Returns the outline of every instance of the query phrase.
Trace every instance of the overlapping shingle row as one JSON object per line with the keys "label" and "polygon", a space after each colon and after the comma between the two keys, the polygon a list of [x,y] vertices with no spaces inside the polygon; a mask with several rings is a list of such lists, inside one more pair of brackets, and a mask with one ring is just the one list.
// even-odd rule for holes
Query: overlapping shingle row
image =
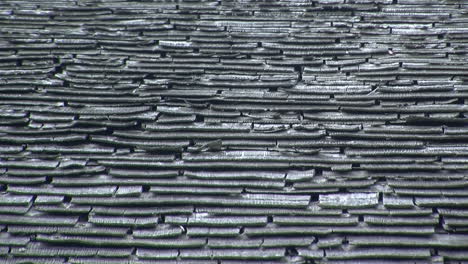
{"label": "overlapping shingle row", "polygon": [[46,1],[2,0],[0,10],[0,263],[162,263],[181,264],[210,263],[223,264],[246,263],[468,263],[467,125],[465,100],[468,96],[467,44],[468,40],[468,4],[457,0],[439,0],[161,1],[54,0]]}

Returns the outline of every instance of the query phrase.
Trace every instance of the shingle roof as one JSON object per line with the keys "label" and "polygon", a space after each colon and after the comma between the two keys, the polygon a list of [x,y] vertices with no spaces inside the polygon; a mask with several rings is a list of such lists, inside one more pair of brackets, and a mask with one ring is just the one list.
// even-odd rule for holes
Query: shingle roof
{"label": "shingle roof", "polygon": [[468,135],[465,101],[468,97],[468,5],[462,0],[296,0],[281,1],[209,0],[154,1],[60,0],[2,0],[0,6],[0,263],[129,263],[214,264],[341,263],[468,263]]}

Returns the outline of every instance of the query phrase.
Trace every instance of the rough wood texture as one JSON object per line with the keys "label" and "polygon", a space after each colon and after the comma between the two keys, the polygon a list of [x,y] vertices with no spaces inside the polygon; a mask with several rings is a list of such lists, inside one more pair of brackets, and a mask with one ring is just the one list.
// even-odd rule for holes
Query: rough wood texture
{"label": "rough wood texture", "polygon": [[468,97],[468,5],[462,0],[125,0],[1,0],[0,13],[0,263],[130,263],[214,264],[342,263],[466,263],[468,259],[468,125],[466,101]]}

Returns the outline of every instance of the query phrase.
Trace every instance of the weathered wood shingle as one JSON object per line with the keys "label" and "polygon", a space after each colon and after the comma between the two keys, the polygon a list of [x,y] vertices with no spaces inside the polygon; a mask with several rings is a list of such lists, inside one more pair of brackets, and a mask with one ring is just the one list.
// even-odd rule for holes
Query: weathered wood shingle
{"label": "weathered wood shingle", "polygon": [[310,0],[262,1],[225,0],[133,1],[4,0],[0,2],[0,244],[0,263],[161,263],[182,264],[377,263],[456,263],[468,260],[468,179],[467,96],[468,92],[466,4],[456,0]]}

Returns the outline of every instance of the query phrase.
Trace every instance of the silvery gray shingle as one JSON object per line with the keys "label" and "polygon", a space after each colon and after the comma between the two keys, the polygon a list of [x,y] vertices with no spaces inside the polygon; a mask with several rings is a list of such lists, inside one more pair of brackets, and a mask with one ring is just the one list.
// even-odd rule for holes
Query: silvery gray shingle
{"label": "silvery gray shingle", "polygon": [[435,234],[429,238],[424,237],[397,236],[388,237],[384,240],[378,236],[366,237],[351,237],[349,240],[351,245],[362,246],[392,246],[411,247],[416,244],[421,247],[422,246],[428,245],[440,248],[466,248],[468,243],[466,239],[467,238],[462,235]]}
{"label": "silvery gray shingle", "polygon": [[263,245],[263,240],[258,238],[248,239],[233,241],[232,239],[228,238],[209,238],[208,240],[207,247],[211,248],[212,249],[221,249],[234,248],[232,249],[239,248],[257,248]]}
{"label": "silvery gray shingle", "polygon": [[173,239],[161,239],[157,240],[139,239],[115,238],[90,237],[76,236],[60,236],[38,235],[37,241],[49,243],[54,244],[67,245],[76,243],[76,241],[80,241],[80,244],[88,246],[96,246],[98,245],[103,246],[130,247],[137,246],[141,247],[156,248],[190,248],[203,246],[205,244],[205,240],[199,239],[187,239],[183,240]]}
{"label": "silvery gray shingle", "polygon": [[378,203],[378,193],[351,193],[349,194],[334,194],[320,195],[319,205],[324,208],[351,208],[370,207],[375,207]]}
{"label": "silvery gray shingle", "polygon": [[221,195],[238,194],[242,192],[242,189],[238,187],[237,188],[221,187],[199,187],[195,190],[191,187],[172,187],[166,186],[160,187],[154,186],[150,188],[150,192],[152,192],[158,194],[198,194],[217,195]]}
{"label": "silvery gray shingle", "polygon": [[329,225],[333,226],[350,225],[355,225],[358,223],[358,219],[355,217],[342,218],[328,217],[298,217],[278,216],[273,217],[273,222],[280,226],[285,225],[285,226],[308,225],[323,225],[327,226]]}
{"label": "silvery gray shingle", "polygon": [[5,215],[0,216],[0,223],[5,224],[31,225],[35,225],[56,226],[73,226],[77,223],[78,219],[77,217],[65,216],[51,218],[42,216],[41,218],[37,216],[33,218],[26,216],[19,216]]}
{"label": "silvery gray shingle", "polygon": [[359,249],[350,251],[340,250],[326,250],[327,258],[331,260],[348,259],[373,259],[377,258],[394,259],[422,259],[429,258],[431,255],[429,250],[425,249],[409,249],[387,248],[377,248],[373,249]]}
{"label": "silvery gray shingle", "polygon": [[55,187],[51,188],[51,186],[37,187],[19,187],[13,186],[9,189],[11,193],[20,194],[26,194],[59,195],[82,196],[112,196],[117,189],[114,187],[98,187],[76,188],[65,188]]}
{"label": "silvery gray shingle", "polygon": [[240,228],[238,227],[189,227],[187,230],[187,235],[191,237],[236,237],[238,236],[240,232]]}
{"label": "silvery gray shingle", "polygon": [[405,225],[415,225],[420,226],[426,225],[433,226],[437,224],[438,224],[438,218],[434,217],[394,217],[372,216],[367,216],[364,218],[364,222],[371,225],[385,225],[383,226],[390,225],[398,225],[396,226]]}
{"label": "silvery gray shingle", "polygon": [[182,229],[180,228],[167,228],[165,229],[161,229],[139,230],[135,230],[133,233],[133,237],[138,238],[161,238],[172,237],[176,237],[182,234]]}
{"label": "silvery gray shingle", "polygon": [[257,259],[259,260],[266,259],[264,260],[273,259],[281,259],[284,255],[284,251],[281,249],[267,249],[260,251],[249,249],[236,250],[226,249],[213,249],[212,254],[213,258],[218,259],[234,259],[247,260],[251,259],[253,260]]}
{"label": "silvery gray shingle", "polygon": [[98,215],[104,215],[127,216],[149,216],[161,214],[173,214],[178,215],[183,214],[188,215],[186,214],[191,214],[194,210],[193,206],[173,206],[151,207],[140,206],[128,207],[113,207],[97,206],[93,206],[92,212]]}
{"label": "silvery gray shingle", "polygon": [[159,250],[143,249],[138,249],[136,253],[137,257],[143,259],[176,259],[179,254],[177,250],[165,250],[163,251]]}

